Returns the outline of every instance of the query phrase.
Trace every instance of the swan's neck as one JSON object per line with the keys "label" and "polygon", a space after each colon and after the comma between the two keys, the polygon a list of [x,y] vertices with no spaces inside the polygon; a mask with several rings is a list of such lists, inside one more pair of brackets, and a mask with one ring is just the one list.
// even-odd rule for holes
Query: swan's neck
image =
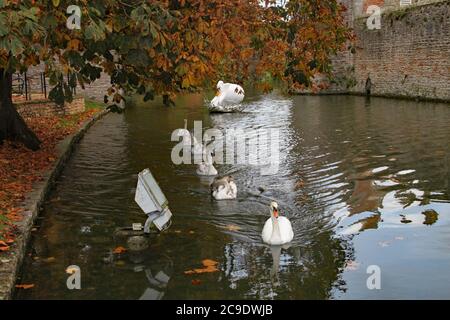
{"label": "swan's neck", "polygon": [[205,162],[205,163],[211,166],[213,165],[213,161],[212,157],[210,153],[207,153],[205,159],[206,157]]}
{"label": "swan's neck", "polygon": [[271,238],[273,239],[277,239],[281,238],[281,235],[279,223],[277,218],[273,217],[272,218],[272,222],[273,226],[272,230],[272,234]]}

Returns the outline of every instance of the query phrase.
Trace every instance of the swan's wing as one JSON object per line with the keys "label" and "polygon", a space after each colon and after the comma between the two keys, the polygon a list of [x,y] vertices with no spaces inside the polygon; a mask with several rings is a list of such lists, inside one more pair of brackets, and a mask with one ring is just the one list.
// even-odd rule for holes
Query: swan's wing
{"label": "swan's wing", "polygon": [[288,242],[290,242],[293,238],[294,235],[291,223],[286,217],[279,217],[278,219],[280,228],[280,232],[283,239],[284,240]]}
{"label": "swan's wing", "polygon": [[229,185],[230,189],[232,193],[237,195],[237,187],[235,183],[234,182],[230,182]]}
{"label": "swan's wing", "polygon": [[245,95],[243,90],[241,86],[234,84],[227,83],[222,87],[220,96],[219,97],[221,106],[223,104],[236,104],[240,103],[243,99]]}
{"label": "swan's wing", "polygon": [[202,162],[203,163],[199,163],[197,169],[197,173],[199,174],[203,174],[205,173],[207,168],[206,169],[206,165]]}
{"label": "swan's wing", "polygon": [[234,89],[236,86],[236,84],[228,83],[224,83],[221,89],[221,92],[228,92],[234,90]]}
{"label": "swan's wing", "polygon": [[218,97],[216,96],[211,100],[210,104],[211,106],[216,107],[218,106]]}
{"label": "swan's wing", "polygon": [[262,232],[262,238],[264,242],[268,243],[271,237],[272,233],[272,231],[273,225],[271,219],[272,218],[267,219],[264,225]]}
{"label": "swan's wing", "polygon": [[221,184],[218,188],[213,191],[213,196],[218,200],[229,199],[228,188],[222,185]]}

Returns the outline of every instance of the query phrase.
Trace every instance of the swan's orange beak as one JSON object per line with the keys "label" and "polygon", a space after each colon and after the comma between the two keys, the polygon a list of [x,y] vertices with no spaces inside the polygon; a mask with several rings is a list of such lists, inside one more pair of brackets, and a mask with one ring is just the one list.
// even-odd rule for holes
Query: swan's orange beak
{"label": "swan's orange beak", "polygon": [[278,218],[279,214],[277,209],[273,209],[273,213],[275,218]]}

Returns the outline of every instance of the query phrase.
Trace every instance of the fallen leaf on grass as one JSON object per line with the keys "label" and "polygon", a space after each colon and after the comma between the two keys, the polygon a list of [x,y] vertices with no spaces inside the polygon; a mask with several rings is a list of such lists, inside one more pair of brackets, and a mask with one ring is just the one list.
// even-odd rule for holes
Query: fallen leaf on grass
{"label": "fallen leaf on grass", "polygon": [[201,280],[197,279],[194,279],[191,281],[192,285],[200,285],[201,284]]}
{"label": "fallen leaf on grass", "polygon": [[204,267],[186,271],[183,273],[187,275],[195,274],[210,273],[219,271],[218,267],[217,269],[218,262],[215,261],[210,259],[206,259],[202,261],[202,263]]}
{"label": "fallen leaf on grass", "polygon": [[113,253],[118,254],[119,254],[123,253],[127,251],[124,247],[118,246],[120,247],[116,247],[113,251]]}
{"label": "fallen leaf on grass", "polygon": [[29,289],[34,287],[34,284],[21,284],[19,285],[15,285],[16,288],[23,289]]}

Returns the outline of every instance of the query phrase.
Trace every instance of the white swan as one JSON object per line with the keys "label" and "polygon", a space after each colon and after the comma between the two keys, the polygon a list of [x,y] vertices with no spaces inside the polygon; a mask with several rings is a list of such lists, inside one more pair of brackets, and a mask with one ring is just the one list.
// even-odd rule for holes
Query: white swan
{"label": "white swan", "polygon": [[206,159],[199,164],[198,165],[197,171],[196,171],[198,175],[213,176],[218,174],[218,173],[213,164],[213,161],[211,153],[206,153],[205,156]]}
{"label": "white swan", "polygon": [[187,128],[187,119],[184,119],[184,128],[182,129],[176,129],[176,135],[181,137],[183,138],[183,142],[189,145],[191,145],[193,154],[196,155],[203,155],[204,149],[203,145],[200,143],[198,141],[194,135],[194,134],[190,132]]}
{"label": "white swan", "polygon": [[245,97],[245,93],[243,89],[240,85],[229,83],[224,83],[223,81],[219,81],[217,85],[217,93],[211,102],[209,108],[210,112],[230,112],[239,111],[240,107],[239,105]]}
{"label": "white swan", "polygon": [[182,129],[176,129],[175,131],[177,136],[184,138],[182,140],[184,143],[191,144],[191,134],[187,128],[187,119],[184,119],[184,128]]}
{"label": "white swan", "polygon": [[219,178],[215,178],[212,184],[211,185],[211,193],[213,197],[217,200],[225,200],[236,199],[237,195],[237,187],[232,176],[224,176],[226,177]]}
{"label": "white swan", "polygon": [[205,152],[203,144],[199,143],[197,139],[195,137],[193,133],[192,136],[192,140],[193,142],[192,151],[194,155],[203,155],[204,151]]}
{"label": "white swan", "polygon": [[270,207],[271,218],[266,221],[262,233],[262,238],[264,242],[270,245],[282,245],[288,243],[292,241],[294,235],[291,223],[287,218],[279,215],[278,208],[278,204],[275,202],[271,202]]}

